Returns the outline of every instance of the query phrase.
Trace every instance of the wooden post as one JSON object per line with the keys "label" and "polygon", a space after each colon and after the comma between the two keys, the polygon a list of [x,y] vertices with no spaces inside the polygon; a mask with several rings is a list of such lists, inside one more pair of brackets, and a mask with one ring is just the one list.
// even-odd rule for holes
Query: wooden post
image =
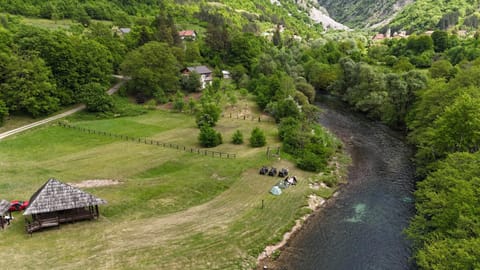
{"label": "wooden post", "polygon": [[264,209],[264,200],[262,198],[262,202],[261,209]]}

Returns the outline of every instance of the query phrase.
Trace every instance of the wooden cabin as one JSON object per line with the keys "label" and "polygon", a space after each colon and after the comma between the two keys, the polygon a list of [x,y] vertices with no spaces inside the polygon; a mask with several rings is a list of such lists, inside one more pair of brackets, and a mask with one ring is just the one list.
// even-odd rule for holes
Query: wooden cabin
{"label": "wooden cabin", "polygon": [[6,225],[10,223],[10,221],[12,218],[11,213],[9,210],[10,206],[10,202],[9,202],[5,200],[0,200],[0,226],[3,230],[4,229]]}
{"label": "wooden cabin", "polygon": [[68,223],[83,220],[90,220],[98,218],[99,214],[98,205],[106,204],[107,202],[90,194],[70,185],[61,182],[52,178],[47,181],[37,192],[32,195],[29,205],[25,210],[23,215],[26,217],[26,232],[31,233],[44,228],[58,226],[62,223]]}

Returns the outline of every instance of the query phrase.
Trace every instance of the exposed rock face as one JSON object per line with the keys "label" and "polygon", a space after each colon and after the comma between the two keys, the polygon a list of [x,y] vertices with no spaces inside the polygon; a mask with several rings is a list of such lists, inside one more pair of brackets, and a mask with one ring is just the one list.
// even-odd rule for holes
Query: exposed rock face
{"label": "exposed rock face", "polygon": [[318,0],[319,4],[327,9],[332,18],[348,26],[357,28],[362,27],[377,26],[390,21],[394,15],[406,5],[412,2],[412,0]]}
{"label": "exposed rock face", "polygon": [[[348,30],[350,28],[338,22],[331,18],[326,9],[320,6],[315,1],[317,0],[297,0],[296,3],[298,6],[307,11],[310,17],[313,21],[317,23],[321,23],[325,30],[331,29],[340,30]],[[275,0],[270,0],[273,1]]]}

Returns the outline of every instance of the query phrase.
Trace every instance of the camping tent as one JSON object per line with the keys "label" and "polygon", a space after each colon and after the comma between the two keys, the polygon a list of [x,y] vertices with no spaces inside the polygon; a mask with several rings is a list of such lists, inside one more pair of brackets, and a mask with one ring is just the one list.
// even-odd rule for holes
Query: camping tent
{"label": "camping tent", "polygon": [[281,195],[282,191],[278,186],[273,186],[270,191],[271,194],[276,195]]}

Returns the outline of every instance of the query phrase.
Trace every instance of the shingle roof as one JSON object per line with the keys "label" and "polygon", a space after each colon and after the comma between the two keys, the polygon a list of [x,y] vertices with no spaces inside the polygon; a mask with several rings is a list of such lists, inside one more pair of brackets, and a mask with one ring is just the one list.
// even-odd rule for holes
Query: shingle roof
{"label": "shingle roof", "polygon": [[194,71],[200,74],[208,74],[213,72],[207,67],[203,65],[202,66],[188,67],[186,68],[190,71]]}
{"label": "shingle roof", "polygon": [[108,203],[104,200],[96,197],[75,187],[69,185],[52,178],[50,179],[30,198],[29,205],[26,209],[23,215],[27,215],[51,212],[63,210],[79,208],[96,205],[104,204]]}
{"label": "shingle roof", "polygon": [[10,206],[10,202],[9,202],[5,200],[0,200],[0,216],[6,215],[4,214],[7,212],[8,212]]}

